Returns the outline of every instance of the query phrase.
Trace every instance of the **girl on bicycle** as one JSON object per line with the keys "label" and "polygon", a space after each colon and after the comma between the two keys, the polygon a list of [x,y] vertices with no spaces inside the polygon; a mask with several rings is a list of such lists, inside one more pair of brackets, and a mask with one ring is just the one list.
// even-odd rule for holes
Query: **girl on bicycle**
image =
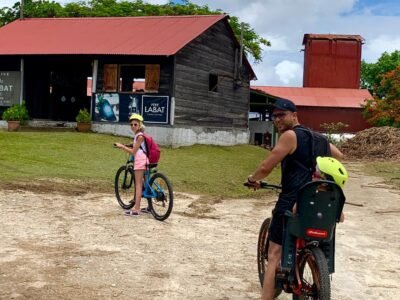
{"label": "girl on bicycle", "polygon": [[146,154],[144,153],[147,151],[144,139],[143,133],[145,127],[143,123],[144,119],[141,115],[136,113],[131,115],[129,119],[131,128],[134,134],[133,147],[131,148],[119,143],[114,144],[119,148],[129,153],[134,156],[134,165],[135,187],[135,204],[132,209],[125,212],[126,216],[139,216],[141,212],[148,212],[148,208],[140,209],[140,205],[142,194],[142,190],[144,177],[144,173],[146,169],[146,166],[149,162]]}

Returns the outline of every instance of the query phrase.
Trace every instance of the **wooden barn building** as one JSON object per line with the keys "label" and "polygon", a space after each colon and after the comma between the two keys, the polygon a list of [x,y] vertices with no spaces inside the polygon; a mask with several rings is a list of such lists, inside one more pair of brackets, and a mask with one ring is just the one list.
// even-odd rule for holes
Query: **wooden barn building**
{"label": "wooden barn building", "polygon": [[[366,99],[373,99],[368,90],[360,88],[361,49],[364,40],[360,35],[305,34],[303,39],[304,51],[304,62],[303,87],[251,86],[250,111],[258,113],[261,121],[267,120],[266,111],[267,104],[277,98],[284,98],[292,100],[297,105],[300,123],[322,133],[326,130],[320,124],[327,123],[336,123],[341,122],[349,126],[342,129],[342,133],[354,133],[370,127],[362,117],[362,106]],[[268,124],[254,124],[250,121],[251,141],[255,143],[264,143],[265,137],[273,133],[272,126]]]}
{"label": "wooden barn building", "polygon": [[10,89],[0,92],[0,112],[11,105],[25,100],[32,120],[56,121],[60,124],[71,124],[80,109],[85,108],[91,111],[93,131],[123,135],[130,135],[127,116],[136,111],[144,116],[147,131],[154,136],[160,144],[174,146],[189,145],[198,143],[228,145],[247,143],[249,138],[248,127],[248,112],[250,93],[250,81],[256,76],[242,51],[225,15],[204,16],[115,17],[111,18],[54,18],[20,19],[0,28],[0,81]]}

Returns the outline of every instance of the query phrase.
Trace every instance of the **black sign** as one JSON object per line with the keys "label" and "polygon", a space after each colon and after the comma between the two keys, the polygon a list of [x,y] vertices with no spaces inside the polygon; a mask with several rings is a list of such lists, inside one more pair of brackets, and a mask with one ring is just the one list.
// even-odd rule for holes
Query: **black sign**
{"label": "black sign", "polygon": [[142,98],[142,115],[146,123],[155,123],[168,124],[169,108],[169,96],[150,96],[144,95]]}
{"label": "black sign", "polygon": [[14,71],[0,71],[0,106],[10,106],[14,104],[20,104],[20,91],[21,79],[20,72]]}
{"label": "black sign", "polygon": [[149,123],[168,124],[169,118],[169,96],[159,96],[136,94],[120,93],[95,93],[93,97],[94,107],[94,121],[110,122],[123,123],[128,122],[129,116],[134,113],[142,114],[145,123]]}

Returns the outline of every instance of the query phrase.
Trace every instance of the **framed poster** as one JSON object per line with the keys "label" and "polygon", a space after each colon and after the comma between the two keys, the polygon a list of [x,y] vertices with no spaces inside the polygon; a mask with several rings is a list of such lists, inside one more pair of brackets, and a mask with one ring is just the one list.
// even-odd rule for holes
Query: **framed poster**
{"label": "framed poster", "polygon": [[21,77],[21,73],[18,71],[0,71],[0,106],[11,106],[14,104],[20,104],[20,97]]}
{"label": "framed poster", "polygon": [[129,122],[129,117],[134,113],[142,114],[141,113],[141,107],[142,95],[138,94],[119,94],[120,104],[119,109],[120,107],[120,116],[119,121],[122,122]]}
{"label": "framed poster", "polygon": [[169,120],[169,96],[161,96],[143,95],[142,100],[142,115],[146,123],[151,123],[168,124]]}
{"label": "framed poster", "polygon": [[119,122],[119,102],[120,102],[118,93],[96,93],[95,96],[95,113],[94,120],[96,121]]}

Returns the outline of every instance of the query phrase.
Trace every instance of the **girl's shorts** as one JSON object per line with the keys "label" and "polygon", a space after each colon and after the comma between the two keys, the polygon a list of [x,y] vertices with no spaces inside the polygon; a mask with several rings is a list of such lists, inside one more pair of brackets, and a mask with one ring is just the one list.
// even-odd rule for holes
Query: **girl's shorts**
{"label": "girl's shorts", "polygon": [[134,169],[137,170],[145,170],[148,163],[148,159],[144,152],[137,152],[135,156],[134,163]]}

